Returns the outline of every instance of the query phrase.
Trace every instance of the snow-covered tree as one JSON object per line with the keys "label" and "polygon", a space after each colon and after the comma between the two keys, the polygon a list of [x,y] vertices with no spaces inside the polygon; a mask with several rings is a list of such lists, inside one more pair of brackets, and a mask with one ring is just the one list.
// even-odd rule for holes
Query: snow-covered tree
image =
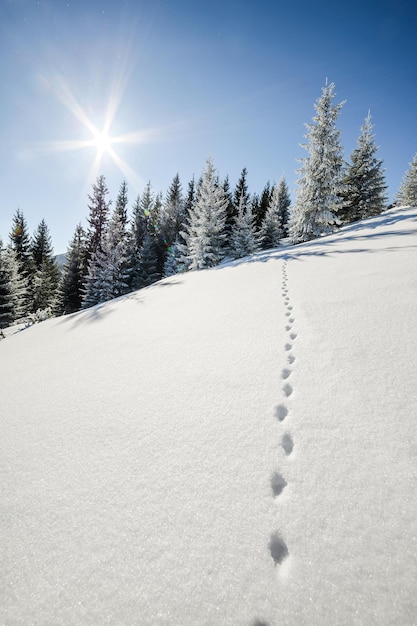
{"label": "snow-covered tree", "polygon": [[33,309],[32,283],[33,283],[34,268],[29,234],[26,221],[22,211],[18,209],[14,217],[11,231],[9,236],[11,248],[15,252],[13,263],[19,276],[18,282],[20,283],[19,289],[22,293],[21,312],[24,314],[30,313]]}
{"label": "snow-covered tree", "polygon": [[295,204],[291,212],[289,232],[292,242],[296,243],[310,240],[333,231],[339,221],[336,215],[340,205],[340,196],[343,160],[340,139],[340,132],[336,128],[336,121],[344,102],[334,105],[333,100],[335,95],[333,82],[323,87],[321,96],[315,104],[316,113],[311,124],[305,124],[308,130],[306,137],[308,141],[302,146],[308,151],[308,156],[301,159],[302,165],[299,172],[297,195]]}
{"label": "snow-covered tree", "polygon": [[242,187],[240,191],[241,195],[237,205],[237,214],[234,221],[230,241],[230,252],[234,258],[240,258],[255,253],[259,248],[259,242],[256,230],[255,222],[247,190]]}
{"label": "snow-covered tree", "polygon": [[107,301],[129,292],[129,275],[130,271],[128,255],[128,243],[126,229],[125,213],[118,208],[117,203],[106,230],[102,237],[102,241],[92,258],[89,265],[89,271],[86,279],[82,304],[83,308]]}
{"label": "snow-covered tree", "polygon": [[34,312],[52,307],[54,304],[60,276],[60,272],[55,260],[53,252],[52,242],[48,227],[44,219],[42,219],[33,236],[31,243],[31,249],[34,271],[33,277],[32,292],[33,302],[32,306]]}
{"label": "snow-covered tree", "polygon": [[146,232],[140,252],[140,268],[138,278],[139,283],[138,287],[146,287],[157,281],[161,278],[161,273],[158,268],[159,264],[159,258],[158,249],[155,236],[150,232]]}
{"label": "snow-covered tree", "polygon": [[273,190],[269,181],[265,185],[263,190],[261,196],[254,194],[252,201],[252,211],[255,217],[256,225],[259,230],[263,221],[268,207],[270,202]]}
{"label": "snow-covered tree", "polygon": [[212,160],[208,159],[199,185],[186,230],[187,248],[187,265],[190,270],[201,269],[214,266],[220,262],[224,256],[226,240],[226,232],[225,227],[228,202],[222,186],[218,184],[216,174]]}
{"label": "snow-covered tree", "polygon": [[176,174],[169,188],[163,203],[160,220],[160,228],[161,236],[167,250],[172,246],[176,239],[180,230],[183,226],[184,218],[184,203],[180,179],[178,174]]}
{"label": "snow-covered tree", "polygon": [[5,257],[5,252],[2,241],[0,239],[0,329],[6,328],[14,323],[15,315],[11,279],[8,264]]}
{"label": "snow-covered tree", "polygon": [[259,231],[259,236],[262,249],[277,247],[284,236],[284,217],[287,206],[287,198],[286,187],[282,180],[278,184],[273,187],[270,201]]}
{"label": "snow-covered tree", "polygon": [[57,314],[69,314],[77,311],[81,308],[82,302],[82,292],[84,281],[85,253],[86,255],[85,238],[86,236],[83,227],[79,224],[68,247],[66,255],[66,260],[63,267],[58,291],[56,309]]}
{"label": "snow-covered tree", "polygon": [[402,181],[399,189],[395,197],[396,205],[417,207],[417,152],[413,160],[410,164],[410,167],[405,174]]}
{"label": "snow-covered tree", "polygon": [[111,202],[107,200],[108,190],[104,176],[102,174],[93,185],[93,194],[88,196],[89,200],[89,207],[88,227],[86,237],[86,256],[87,268],[89,262],[100,247],[103,241],[108,219]]}
{"label": "snow-covered tree", "polygon": [[350,161],[347,165],[341,192],[342,205],[339,209],[338,216],[343,223],[347,223],[380,214],[385,208],[387,199],[385,193],[387,188],[382,167],[382,161],[377,159],[375,155],[378,149],[375,143],[372,129],[371,116],[369,112],[361,129],[361,133],[358,139],[357,147],[351,154]]}
{"label": "snow-covered tree", "polygon": [[282,176],[278,184],[277,192],[278,196],[277,200],[278,206],[278,211],[281,217],[283,232],[284,237],[288,235],[289,216],[291,201],[289,192],[287,184],[284,176]]}

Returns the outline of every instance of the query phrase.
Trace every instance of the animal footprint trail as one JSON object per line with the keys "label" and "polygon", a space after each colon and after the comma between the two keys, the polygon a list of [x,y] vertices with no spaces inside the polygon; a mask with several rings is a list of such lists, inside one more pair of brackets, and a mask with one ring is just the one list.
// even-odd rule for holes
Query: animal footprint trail
{"label": "animal footprint trail", "polygon": [[[294,364],[296,359],[293,353],[293,342],[297,339],[298,335],[293,329],[293,323],[295,322],[294,309],[291,299],[290,292],[288,285],[287,266],[287,261],[285,258],[282,268],[282,284],[281,288],[285,309],[285,314],[286,321],[285,330],[289,339],[284,345],[284,349],[288,366],[281,369],[281,380],[286,381],[292,376],[293,370],[291,366]],[[289,550],[283,538],[279,532],[272,532],[268,546],[271,557],[273,559],[275,566],[279,566],[289,555]],[[273,497],[277,499],[288,485],[287,481],[281,472],[275,470],[270,479],[270,485]],[[290,433],[287,432],[282,435],[281,442],[281,446],[287,458],[292,454],[294,447],[294,442]],[[288,417],[289,410],[286,402],[278,404],[275,408],[275,416],[280,424]],[[293,387],[289,382],[285,382],[282,388],[282,394],[285,399],[291,401],[294,391]]]}

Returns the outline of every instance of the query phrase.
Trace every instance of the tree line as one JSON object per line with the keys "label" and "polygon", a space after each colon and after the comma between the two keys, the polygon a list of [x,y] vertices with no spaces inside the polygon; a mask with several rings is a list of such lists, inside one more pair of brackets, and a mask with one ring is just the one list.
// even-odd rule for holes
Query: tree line
{"label": "tree line", "polygon": [[[185,193],[177,173],[165,196],[153,191],[150,181],[135,200],[128,216],[128,190],[126,181],[122,181],[113,209],[104,175],[98,177],[89,196],[87,227],[78,224],[68,247],[62,272],[57,266],[47,225],[43,219],[33,236],[29,237],[23,211],[16,210],[7,247],[0,242],[0,329],[19,321],[38,321],[48,316],[72,313],[150,285],[160,279],[181,272],[212,267],[227,258],[241,258],[261,250],[276,247],[282,243],[296,244],[330,233],[341,225],[379,214],[387,208],[386,187],[382,160],[378,159],[370,112],[366,117],[349,162],[344,162],[340,134],[335,124],[345,102],[334,104],[334,83],[323,87],[321,96],[315,103],[316,114],[307,128],[305,148],[307,155],[301,161],[295,201],[292,205],[285,177],[276,184],[267,183],[261,194],[249,194],[247,182],[247,171],[244,167],[235,188],[231,189],[228,177],[221,181],[211,159],[207,160],[198,182],[192,178]],[[417,158],[416,154],[395,197],[395,205],[417,205]]]}

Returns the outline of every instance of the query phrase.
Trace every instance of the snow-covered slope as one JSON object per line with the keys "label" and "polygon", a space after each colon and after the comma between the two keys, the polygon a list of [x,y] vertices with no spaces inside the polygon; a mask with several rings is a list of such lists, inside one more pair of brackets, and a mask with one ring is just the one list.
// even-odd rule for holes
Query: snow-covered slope
{"label": "snow-covered slope", "polygon": [[307,244],[262,253],[221,268],[176,276],[136,293],[71,316],[49,320],[0,342],[1,415],[2,539],[0,621],[5,624],[275,625],[324,624],[416,624],[417,532],[415,496],[417,487],[417,272],[417,209],[402,208],[345,228],[338,233]]}

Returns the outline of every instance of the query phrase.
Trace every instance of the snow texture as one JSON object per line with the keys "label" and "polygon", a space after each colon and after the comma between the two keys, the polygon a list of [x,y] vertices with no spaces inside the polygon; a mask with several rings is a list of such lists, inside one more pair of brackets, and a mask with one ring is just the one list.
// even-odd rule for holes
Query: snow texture
{"label": "snow texture", "polygon": [[76,314],[51,319],[20,332],[10,331],[0,343],[2,515],[0,617],[1,624],[280,625],[416,624],[417,537],[415,496],[417,487],[417,329],[414,316],[417,308],[417,208],[398,208],[311,242],[264,252],[215,268],[171,277],[152,286]]}

